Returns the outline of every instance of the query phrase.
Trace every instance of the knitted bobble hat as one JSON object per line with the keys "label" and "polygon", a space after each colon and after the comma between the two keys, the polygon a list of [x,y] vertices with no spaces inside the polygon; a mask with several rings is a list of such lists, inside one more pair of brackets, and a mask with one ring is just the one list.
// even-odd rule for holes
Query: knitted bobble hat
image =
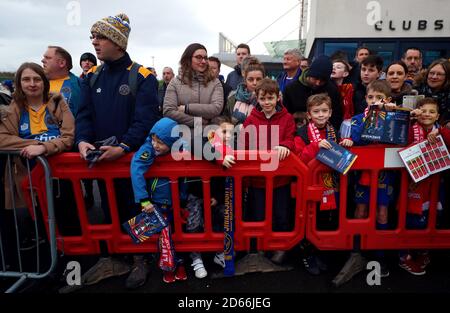
{"label": "knitted bobble hat", "polygon": [[91,33],[96,33],[104,36],[119,46],[126,51],[128,39],[131,28],[130,27],[130,22],[128,17],[125,13],[120,13],[119,15],[106,17],[96,22],[91,28]]}

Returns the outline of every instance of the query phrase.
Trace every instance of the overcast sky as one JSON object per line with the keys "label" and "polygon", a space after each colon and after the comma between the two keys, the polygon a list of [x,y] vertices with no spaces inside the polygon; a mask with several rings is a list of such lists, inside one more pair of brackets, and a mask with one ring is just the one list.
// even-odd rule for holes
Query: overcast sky
{"label": "overcast sky", "polygon": [[[41,64],[42,56],[48,45],[60,45],[71,53],[74,65],[73,73],[80,74],[79,58],[82,53],[88,51],[96,54],[89,39],[91,26],[99,19],[122,12],[127,14],[130,20],[131,31],[127,50],[133,60],[146,66],[155,66],[160,80],[163,66],[171,66],[176,71],[181,54],[189,43],[198,42],[207,46],[209,56],[218,52],[219,31],[223,33],[236,44],[249,40],[298,3],[298,0],[284,0],[280,1],[266,0],[101,0],[81,0],[77,1],[61,0],[0,0],[0,11],[2,15],[0,22],[0,71],[15,71],[24,61],[31,61]],[[256,38],[249,43],[253,54],[268,54],[262,42],[281,40],[298,39],[300,6],[297,7]],[[222,74],[228,73],[231,69],[224,66]]]}

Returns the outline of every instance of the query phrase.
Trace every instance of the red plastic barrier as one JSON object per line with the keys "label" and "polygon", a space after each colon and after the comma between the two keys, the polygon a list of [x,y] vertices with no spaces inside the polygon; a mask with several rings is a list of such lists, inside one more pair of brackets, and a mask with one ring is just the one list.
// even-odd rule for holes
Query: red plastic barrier
{"label": "red plastic barrier", "polygon": [[[316,211],[317,201],[309,201],[307,205],[306,238],[318,248],[324,250],[353,249],[356,237],[360,236],[360,249],[366,249],[439,248],[450,248],[450,229],[436,229],[437,207],[439,183],[439,175],[435,175],[429,178],[432,190],[427,228],[423,230],[406,229],[407,192],[410,181],[408,172],[403,166],[397,152],[401,148],[389,146],[374,145],[366,147],[355,147],[350,150],[359,156],[346,176],[340,175],[339,225],[337,230],[330,231],[318,230],[316,226]],[[377,187],[378,175],[381,170],[394,170],[400,174],[400,192],[396,203],[398,222],[394,230],[376,230]],[[349,184],[349,173],[356,170],[365,170],[369,172],[371,180],[370,191],[369,216],[365,219],[356,219],[347,216],[347,209],[353,199],[347,199],[347,188],[352,188]],[[313,159],[308,165],[310,172],[311,187],[320,188],[321,184],[321,173],[330,172],[330,168]]]}
{"label": "red plastic barrier", "polygon": [[[223,233],[212,232],[210,197],[210,178],[220,176],[233,176],[235,180],[235,250],[250,250],[250,238],[257,238],[257,250],[289,250],[305,236],[304,211],[306,207],[306,201],[320,195],[320,190],[307,189],[308,169],[297,157],[291,155],[281,163],[276,171],[260,171],[261,160],[267,160],[268,153],[238,152],[238,162],[232,169],[224,170],[217,164],[204,160],[174,161],[171,156],[157,158],[146,177],[165,177],[170,179],[173,200],[174,220],[173,240],[177,251],[219,251],[223,249]],[[48,159],[53,177],[72,181],[82,232],[81,236],[64,236],[62,241],[58,239],[58,249],[63,249],[66,254],[99,254],[99,240],[106,241],[109,253],[156,252],[156,236],[141,244],[134,244],[128,235],[122,232],[116,204],[113,180],[117,178],[129,178],[131,154],[113,162],[102,162],[89,169],[86,162],[76,153],[65,153]],[[287,176],[296,178],[291,187],[293,195],[297,198],[295,209],[295,226],[291,232],[272,232],[272,193],[266,193],[266,209],[265,220],[260,222],[245,222],[242,218],[242,178],[260,176],[265,178],[267,190],[273,190],[273,179],[277,176]],[[203,182],[204,210],[204,233],[184,233],[179,198],[178,181],[179,177],[200,177]],[[105,181],[110,206],[111,224],[89,224],[80,181],[83,179],[99,179]],[[36,167],[32,174],[34,188],[38,192],[40,206],[46,220],[47,217],[45,201],[46,197],[41,167]],[[240,156],[245,156],[246,160],[239,160]]]}

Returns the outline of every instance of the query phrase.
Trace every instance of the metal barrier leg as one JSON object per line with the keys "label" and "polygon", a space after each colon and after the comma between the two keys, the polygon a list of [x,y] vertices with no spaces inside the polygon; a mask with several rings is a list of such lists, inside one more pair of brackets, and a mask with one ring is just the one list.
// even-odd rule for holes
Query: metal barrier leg
{"label": "metal barrier leg", "polygon": [[28,275],[22,275],[10,288],[5,291],[5,293],[13,293],[22,285],[26,282],[27,276]]}
{"label": "metal barrier leg", "polygon": [[28,175],[28,183],[35,220],[34,228],[36,237],[36,272],[27,272],[23,270],[22,261],[21,248],[19,226],[24,227],[23,223],[19,223],[19,215],[16,208],[14,188],[21,188],[21,185],[16,185],[17,182],[13,181],[12,164],[12,157],[20,155],[18,151],[0,151],[0,155],[5,153],[8,157],[7,160],[7,181],[11,187],[10,192],[13,219],[14,223],[6,226],[12,228],[11,225],[14,226],[15,240],[10,240],[15,242],[16,245],[19,271],[6,271],[6,258],[4,255],[4,238],[0,237],[1,263],[3,269],[0,273],[0,277],[18,278],[18,280],[9,288],[4,292],[9,293],[16,292],[29,278],[34,279],[41,279],[48,276],[56,267],[57,258],[55,232],[55,228],[54,207],[53,203],[51,178],[50,168],[45,158],[39,156],[37,159],[42,166],[44,171],[46,194],[48,195],[47,199],[48,219],[51,264],[46,272],[42,273],[40,269],[39,233],[37,228],[37,220],[35,196],[31,176],[31,166],[27,163]]}

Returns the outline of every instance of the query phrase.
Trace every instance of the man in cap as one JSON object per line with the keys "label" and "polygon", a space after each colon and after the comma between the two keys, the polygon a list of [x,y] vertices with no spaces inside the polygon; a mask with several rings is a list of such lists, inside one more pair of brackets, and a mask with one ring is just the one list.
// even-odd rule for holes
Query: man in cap
{"label": "man in cap", "polygon": [[[98,59],[104,62],[98,69],[94,66],[88,73],[82,84],[82,100],[79,113],[76,119],[76,144],[83,159],[88,159],[89,151],[96,149],[93,143],[97,141],[103,141],[115,136],[117,144],[104,145],[99,148],[102,153],[97,162],[111,162],[140,147],[144,142],[150,130],[159,118],[157,93],[158,83],[151,71],[142,66],[137,67],[126,51],[130,27],[128,18],[124,13],[104,18],[96,22],[91,28],[91,39]],[[95,266],[83,275],[82,283],[87,285],[96,283],[103,279],[128,273],[130,269],[123,261],[111,257],[101,241],[102,256]],[[123,222],[138,214],[140,210],[135,205],[130,180],[116,179],[115,184],[116,195],[120,219]],[[137,288],[145,283],[149,271],[147,262],[142,255],[134,255],[131,272],[126,281],[126,288]],[[105,214],[106,222],[110,222],[110,217],[106,190],[104,185],[99,188],[102,200],[102,208]],[[132,80],[132,75],[136,75]],[[137,72],[132,73],[138,68]]]}
{"label": "man in cap", "polygon": [[97,65],[97,60],[95,56],[92,53],[86,52],[82,54],[80,58],[80,67],[81,67],[83,71],[81,75],[80,76],[81,79],[84,79],[87,75],[88,72],[92,67]]}
{"label": "man in cap", "polygon": [[309,69],[303,71],[298,80],[293,82],[287,86],[283,94],[284,104],[289,112],[289,113],[293,114],[296,112],[307,112],[306,105],[308,97],[315,94],[324,93],[328,94],[332,101],[332,114],[330,121],[337,130],[338,130],[343,118],[340,95],[336,84],[331,80],[330,76],[332,72],[332,63],[329,57],[322,55],[316,58],[312,63]]}

